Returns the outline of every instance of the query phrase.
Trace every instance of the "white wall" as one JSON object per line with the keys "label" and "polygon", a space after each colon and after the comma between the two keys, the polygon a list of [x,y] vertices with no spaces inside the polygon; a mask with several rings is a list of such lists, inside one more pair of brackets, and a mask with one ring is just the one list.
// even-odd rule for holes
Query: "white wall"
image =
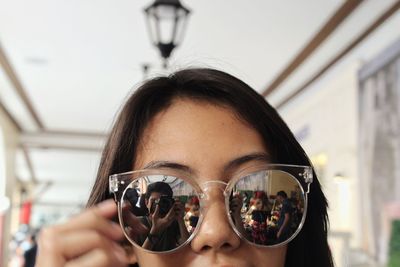
{"label": "white wall", "polygon": [[0,197],[4,193],[11,201],[10,205],[11,207],[5,215],[2,229],[3,237],[1,241],[3,250],[2,255],[3,256],[0,261],[0,266],[5,266],[8,258],[8,247],[11,230],[11,225],[16,225],[15,221],[17,220],[16,213],[12,214],[13,200],[12,202],[15,189],[14,186],[16,178],[15,177],[15,157],[18,141],[19,135],[17,129],[16,130],[0,108],[0,126],[3,140],[2,140],[4,151],[0,153],[3,153],[3,161],[0,166],[5,169],[0,170],[1,174],[5,176],[0,179],[6,178],[1,182],[4,187],[0,193]]}
{"label": "white wall", "polygon": [[[297,137],[308,155],[315,160],[314,164],[321,166],[323,172],[319,178],[329,203],[330,228],[332,233],[331,244],[337,266],[346,266],[347,259],[345,253],[346,248],[345,239],[348,232],[350,236],[350,246],[354,248],[360,247],[361,239],[360,196],[359,188],[357,156],[358,113],[357,94],[357,72],[360,65],[357,61],[338,68],[316,83],[304,93],[282,108],[279,112]],[[336,174],[341,174],[344,179],[335,178]]]}

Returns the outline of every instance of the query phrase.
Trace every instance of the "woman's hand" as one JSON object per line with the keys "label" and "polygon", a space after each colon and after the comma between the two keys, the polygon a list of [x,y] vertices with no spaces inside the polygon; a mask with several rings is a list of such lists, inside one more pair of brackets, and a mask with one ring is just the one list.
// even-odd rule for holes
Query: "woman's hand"
{"label": "woman's hand", "polygon": [[151,226],[150,234],[158,235],[162,233],[167,227],[171,225],[171,224],[175,219],[176,216],[174,206],[172,206],[168,212],[164,217],[160,217],[160,209],[158,204],[157,203],[154,213],[149,215],[152,222],[152,228]]}
{"label": "woman's hand", "polygon": [[138,236],[149,233],[149,230],[141,221],[132,211],[132,206],[128,203],[123,203],[122,208],[122,218],[125,231],[125,232],[131,239],[136,240]]}
{"label": "woman's hand", "polygon": [[124,250],[117,242],[123,238],[123,232],[119,225],[109,220],[117,214],[117,208],[113,200],[107,200],[94,207],[87,210],[63,224],[49,227],[42,230],[40,234],[38,245],[39,245],[36,263],[36,267],[79,267],[83,266],[87,267],[91,266],[96,267],[107,267],[111,266],[116,267],[123,266],[127,266],[128,261],[127,256]]}

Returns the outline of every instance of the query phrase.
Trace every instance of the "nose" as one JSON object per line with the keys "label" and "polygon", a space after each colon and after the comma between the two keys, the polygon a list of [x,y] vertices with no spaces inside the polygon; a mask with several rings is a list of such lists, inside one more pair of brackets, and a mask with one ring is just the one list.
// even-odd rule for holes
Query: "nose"
{"label": "nose", "polygon": [[194,238],[191,243],[192,250],[198,253],[206,252],[211,250],[217,252],[229,252],[234,250],[240,246],[240,237],[235,233],[230,224],[226,212],[224,196],[219,188],[214,188],[207,193],[207,199],[204,204],[204,211],[203,215],[204,217],[197,234]]}

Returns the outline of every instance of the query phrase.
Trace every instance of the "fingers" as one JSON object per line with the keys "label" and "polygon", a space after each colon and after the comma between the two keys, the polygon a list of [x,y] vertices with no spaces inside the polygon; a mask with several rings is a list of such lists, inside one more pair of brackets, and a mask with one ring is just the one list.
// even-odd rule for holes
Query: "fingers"
{"label": "fingers", "polygon": [[126,228],[126,224],[127,225],[131,227],[131,231],[130,234],[136,235],[140,234],[144,234],[148,232],[148,228],[141,222],[139,218],[130,212],[126,211],[128,212],[124,213],[123,219],[124,221],[124,225]]}
{"label": "fingers", "polygon": [[81,214],[71,219],[68,223],[58,226],[57,226],[61,232],[70,231],[77,228],[82,229],[93,229],[98,231],[113,240],[119,240],[123,238],[123,234],[122,230],[119,225],[113,222],[109,219],[116,215],[117,211],[117,207],[113,200],[107,200],[92,208],[85,211]]}
{"label": "fingers", "polygon": [[130,233],[135,234],[143,234],[148,232],[148,229],[132,211],[131,212],[132,207],[130,203],[124,203],[122,206],[122,219],[122,223],[125,227],[129,226],[132,228],[130,232]]}
{"label": "fingers", "polygon": [[93,211],[100,216],[107,218],[111,218],[116,215],[117,211],[117,206],[114,200],[112,199],[107,199],[109,200],[104,201],[93,207]]}
{"label": "fingers", "polygon": [[173,205],[169,210],[165,217],[169,219],[174,218],[175,216],[176,209],[177,205],[175,202]]}
{"label": "fingers", "polygon": [[153,219],[158,219],[159,217],[160,208],[158,204],[156,204],[155,210],[153,214]]}
{"label": "fingers", "polygon": [[58,239],[59,235],[57,230],[53,227],[49,227],[41,230],[38,241],[38,253],[36,258],[36,262],[35,267],[55,267],[64,266],[66,259],[62,256],[58,247],[59,244]]}
{"label": "fingers", "polygon": [[118,213],[114,202],[111,199],[91,208],[76,216],[64,224],[45,228],[41,231],[38,243],[39,247],[37,259],[36,267],[50,267],[99,266],[126,266],[127,259],[124,250],[115,242],[122,239],[123,235],[122,230],[119,225],[109,220]]}
{"label": "fingers", "polygon": [[150,214],[154,214],[155,209],[153,207],[155,204],[155,200],[154,198],[150,198],[149,201],[149,208],[150,206],[149,211]]}
{"label": "fingers", "polygon": [[[102,249],[106,251],[110,251],[116,254],[121,254],[123,260],[124,258],[124,250],[116,243],[105,237],[98,232],[93,230],[82,230],[82,231],[70,233],[64,236],[60,236],[59,240],[60,244],[60,248],[63,252],[64,255],[67,260],[75,258],[79,256],[88,252],[94,248]],[[83,239],[86,242],[82,242]]]}
{"label": "fingers", "polygon": [[163,219],[165,220],[166,226],[168,226],[176,219],[177,215],[175,208],[176,207],[171,207],[170,209]]}

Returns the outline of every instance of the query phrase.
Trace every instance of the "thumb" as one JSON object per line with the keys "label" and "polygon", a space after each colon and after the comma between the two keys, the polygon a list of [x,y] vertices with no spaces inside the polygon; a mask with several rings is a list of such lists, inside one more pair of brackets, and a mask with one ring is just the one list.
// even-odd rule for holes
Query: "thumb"
{"label": "thumb", "polygon": [[159,212],[160,209],[158,204],[156,204],[155,210],[153,214],[153,218],[159,218],[159,214],[160,210]]}

